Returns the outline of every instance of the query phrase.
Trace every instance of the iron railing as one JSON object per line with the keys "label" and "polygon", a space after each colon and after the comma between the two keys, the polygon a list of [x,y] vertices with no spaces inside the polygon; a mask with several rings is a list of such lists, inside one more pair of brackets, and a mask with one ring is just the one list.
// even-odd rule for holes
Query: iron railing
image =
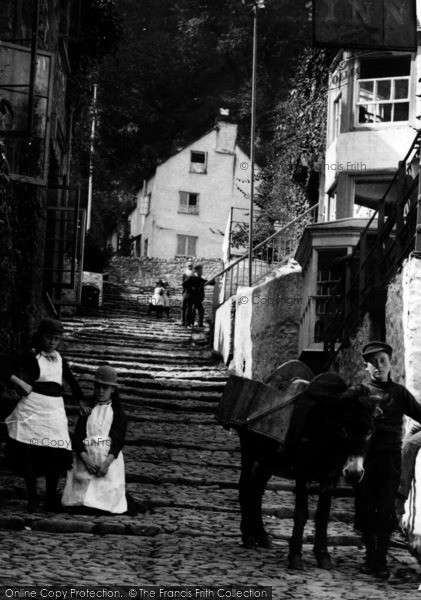
{"label": "iron railing", "polygon": [[256,284],[266,276],[284,264],[290,258],[294,256],[305,227],[317,219],[318,204],[308,209],[253,248],[251,266],[249,259],[249,253],[244,254],[215,275],[207,283],[212,282],[219,278],[223,278],[220,289],[220,303],[224,302],[236,293],[239,286],[249,286],[249,272],[250,266],[252,271],[251,276],[252,285]]}
{"label": "iron railing", "polygon": [[[387,286],[403,262],[416,247],[416,238],[421,236],[421,231],[417,234],[417,223],[420,217],[418,207],[420,200],[418,193],[419,183],[419,157],[421,141],[421,132],[417,134],[405,158],[400,162],[396,173],[365,228],[360,235],[360,240],[352,252],[343,262],[342,274],[327,304],[323,328],[324,347],[327,368],[331,363],[336,353],[361,324],[365,314],[370,313],[375,334],[380,340],[385,338],[385,313]],[[392,190],[396,195],[396,199],[391,201]]]}

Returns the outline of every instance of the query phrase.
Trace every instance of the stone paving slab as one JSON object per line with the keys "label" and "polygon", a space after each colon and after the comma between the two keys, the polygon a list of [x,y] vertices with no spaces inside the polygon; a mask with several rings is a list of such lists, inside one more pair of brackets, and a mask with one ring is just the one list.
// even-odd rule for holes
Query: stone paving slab
{"label": "stone paving slab", "polygon": [[164,535],[148,538],[122,536],[70,534],[57,538],[42,532],[15,532],[13,538],[1,534],[3,551],[0,557],[0,577],[3,585],[126,585],[133,586],[152,585],[209,586],[268,585],[273,587],[274,599],[286,598],[320,600],[341,598],[345,600],[414,600],[421,578],[420,570],[415,560],[410,560],[402,550],[392,550],[392,576],[387,582],[380,582],[372,577],[360,575],[357,570],[363,557],[362,549],[355,547],[333,549],[333,570],[328,572],[317,569],[310,545],[303,547],[307,571],[300,573],[286,569],[288,548],[284,541],[277,542],[273,550],[248,551],[225,535],[199,538]]}

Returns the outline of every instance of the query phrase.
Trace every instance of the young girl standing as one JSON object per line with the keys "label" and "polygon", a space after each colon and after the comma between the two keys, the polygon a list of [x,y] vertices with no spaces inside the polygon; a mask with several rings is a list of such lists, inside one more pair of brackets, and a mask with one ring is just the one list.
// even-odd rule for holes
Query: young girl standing
{"label": "young girl standing", "polygon": [[46,479],[46,510],[57,510],[60,505],[56,496],[59,477],[64,476],[72,463],[71,443],[69,436],[67,419],[62,394],[63,379],[69,383],[74,398],[79,401],[81,412],[88,413],[90,409],[83,403],[83,393],[71,372],[68,363],[57,351],[63,332],[63,326],[58,320],[44,319],[33,337],[31,350],[20,361],[15,363],[3,373],[2,380],[6,383],[12,383],[20,387],[25,394],[6,420],[9,437],[6,448],[6,457],[12,468],[24,476],[28,494],[28,512],[35,512],[38,508],[37,478],[43,474]]}
{"label": "young girl standing", "polygon": [[73,448],[77,454],[73,469],[68,474],[62,500],[63,506],[84,506],[118,514],[126,512],[127,507],[125,484],[124,460],[121,450],[124,444],[127,425],[127,421],[119,400],[117,392],[117,373],[111,366],[105,365],[98,368],[95,375],[94,388],[94,399],[95,405],[89,416],[80,416],[77,423],[73,440]]}

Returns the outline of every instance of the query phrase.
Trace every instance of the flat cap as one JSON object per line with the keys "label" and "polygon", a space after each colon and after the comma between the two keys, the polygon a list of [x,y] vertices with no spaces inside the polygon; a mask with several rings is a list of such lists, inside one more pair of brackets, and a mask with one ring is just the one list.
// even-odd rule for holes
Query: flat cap
{"label": "flat cap", "polygon": [[378,352],[384,352],[391,356],[393,351],[392,347],[388,344],[383,342],[377,341],[373,341],[366,344],[363,348],[362,352],[362,356],[365,357],[371,354]]}

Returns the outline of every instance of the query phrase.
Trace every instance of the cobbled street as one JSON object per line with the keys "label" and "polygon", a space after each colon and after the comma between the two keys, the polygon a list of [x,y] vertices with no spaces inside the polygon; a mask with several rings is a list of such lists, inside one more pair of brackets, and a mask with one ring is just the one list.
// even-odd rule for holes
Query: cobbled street
{"label": "cobbled street", "polygon": [[[287,542],[292,529],[293,482],[273,478],[264,503],[267,527],[274,539],[274,550],[246,550],[242,548],[239,533],[238,479],[240,458],[238,438],[234,431],[226,431],[216,421],[213,415],[227,379],[227,372],[208,347],[192,343],[191,332],[177,325],[176,318],[158,320],[133,307],[124,311],[103,309],[86,316],[65,320],[65,337],[62,350],[87,393],[91,392],[93,372],[106,360],[118,370],[123,404],[129,421],[127,441],[124,449],[127,489],[134,498],[148,507],[148,512],[135,516],[94,516],[79,514],[26,513],[26,490],[22,480],[2,469],[0,518],[1,540],[0,580],[3,585],[129,585],[232,586],[247,585],[272,586],[274,598],[372,600],[416,598],[421,580],[421,571],[416,561],[397,537],[390,551],[392,577],[385,582],[358,573],[363,556],[361,541],[352,528],[352,500],[349,489],[342,486],[334,503],[329,535],[333,558],[333,570],[329,572],[318,569],[311,551],[312,523],[308,523],[305,549],[306,571],[296,572],[287,569]],[[74,428],[78,410],[69,398],[67,403],[70,431]]]}

